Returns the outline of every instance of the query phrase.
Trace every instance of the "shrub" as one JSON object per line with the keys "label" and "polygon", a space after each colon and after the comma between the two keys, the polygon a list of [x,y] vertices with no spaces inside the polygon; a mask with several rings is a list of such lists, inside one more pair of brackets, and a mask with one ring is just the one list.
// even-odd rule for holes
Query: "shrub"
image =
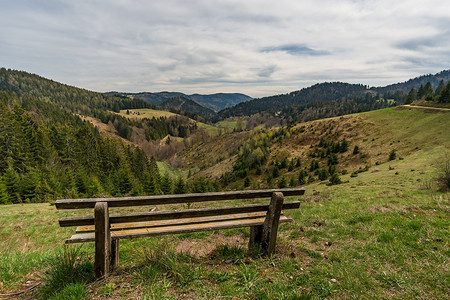
{"label": "shrub", "polygon": [[396,151],[394,150],[392,150],[389,155],[389,161],[395,160],[396,158]]}
{"label": "shrub", "polygon": [[338,174],[337,173],[333,174],[330,178],[329,183],[330,185],[334,185],[341,184],[342,182]]}

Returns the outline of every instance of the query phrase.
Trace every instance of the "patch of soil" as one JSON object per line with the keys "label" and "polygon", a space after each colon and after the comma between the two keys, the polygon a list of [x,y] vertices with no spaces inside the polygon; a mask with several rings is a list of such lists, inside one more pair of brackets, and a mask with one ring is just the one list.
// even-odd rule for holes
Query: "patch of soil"
{"label": "patch of soil", "polygon": [[180,242],[175,248],[176,252],[188,254],[197,258],[202,258],[207,257],[209,253],[210,253],[220,245],[225,245],[239,247],[246,247],[247,243],[243,236],[241,235],[226,236],[220,233],[216,234],[213,234],[207,237],[207,239],[185,239]]}
{"label": "patch of soil", "polygon": [[441,113],[446,113],[446,111],[445,110],[433,109],[426,109],[425,108],[424,113],[430,113],[434,114]]}

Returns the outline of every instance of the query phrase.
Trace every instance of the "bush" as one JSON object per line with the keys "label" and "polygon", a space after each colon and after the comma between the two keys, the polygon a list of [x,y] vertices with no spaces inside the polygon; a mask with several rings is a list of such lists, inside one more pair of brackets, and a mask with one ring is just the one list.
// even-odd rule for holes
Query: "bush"
{"label": "bush", "polygon": [[389,155],[389,161],[395,160],[396,158],[396,151],[394,150],[392,150]]}
{"label": "bush", "polygon": [[334,185],[341,184],[342,182],[338,174],[336,173],[331,176],[329,181],[329,185]]}

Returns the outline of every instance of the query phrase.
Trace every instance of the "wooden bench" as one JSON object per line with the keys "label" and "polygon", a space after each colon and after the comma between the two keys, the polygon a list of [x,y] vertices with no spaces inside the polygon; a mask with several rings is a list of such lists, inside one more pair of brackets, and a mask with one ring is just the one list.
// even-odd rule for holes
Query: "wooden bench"
{"label": "wooden bench", "polygon": [[[64,217],[59,219],[60,227],[77,226],[76,233],[64,242],[69,243],[95,242],[95,273],[97,277],[107,276],[111,266],[119,264],[119,239],[193,232],[245,227],[250,227],[250,235],[249,248],[251,249],[258,245],[265,255],[272,255],[275,249],[278,224],[293,221],[290,217],[283,215],[282,210],[299,208],[300,201],[284,202],[284,196],[292,196],[303,195],[305,191],[302,187],[291,189],[252,190],[240,191],[188,194],[133,197],[78,199],[69,199],[57,200],[55,204],[57,209],[79,209],[94,208],[94,215],[75,217]],[[233,206],[188,209],[131,213],[109,214],[109,208],[138,206],[180,204],[229,200],[246,200],[258,198],[271,198],[270,203],[266,204],[248,204]]]}

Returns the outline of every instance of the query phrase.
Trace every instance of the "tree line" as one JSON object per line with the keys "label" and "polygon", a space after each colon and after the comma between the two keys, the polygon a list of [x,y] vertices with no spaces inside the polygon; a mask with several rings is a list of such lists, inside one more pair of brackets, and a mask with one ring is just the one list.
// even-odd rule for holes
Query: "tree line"
{"label": "tree line", "polygon": [[450,103],[450,82],[449,80],[446,85],[442,79],[436,89],[433,89],[431,82],[429,80],[425,85],[421,84],[417,91],[413,87],[409,92],[407,97],[406,104],[409,104],[417,100],[423,100],[432,102],[443,103]]}

